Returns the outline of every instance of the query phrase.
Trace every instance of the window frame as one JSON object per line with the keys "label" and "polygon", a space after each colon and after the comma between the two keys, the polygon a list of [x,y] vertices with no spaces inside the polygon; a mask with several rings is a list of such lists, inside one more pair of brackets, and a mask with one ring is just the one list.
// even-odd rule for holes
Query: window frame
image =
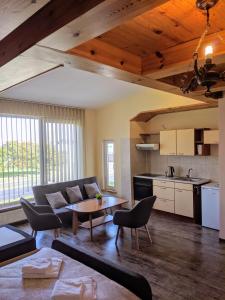
{"label": "window frame", "polygon": [[[115,141],[112,139],[106,139],[108,140],[103,140],[103,175],[104,189],[109,192],[116,192],[116,184],[115,167]],[[114,176],[114,186],[111,186],[107,184],[108,180],[108,172],[107,155],[107,145],[109,144],[112,143],[113,145],[113,156]]]}

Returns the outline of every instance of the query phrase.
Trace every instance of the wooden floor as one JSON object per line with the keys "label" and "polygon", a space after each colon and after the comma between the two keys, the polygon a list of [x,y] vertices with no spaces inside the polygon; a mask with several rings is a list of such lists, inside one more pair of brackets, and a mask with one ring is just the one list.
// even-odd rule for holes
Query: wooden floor
{"label": "wooden floor", "polygon": [[[184,219],[157,213],[153,213],[149,225],[153,241],[151,246],[144,231],[140,233],[140,251],[135,250],[135,240],[131,241],[130,231],[125,229],[123,235],[118,239],[119,252],[117,252],[114,242],[116,233],[116,229],[111,223],[94,229],[94,242],[90,241],[89,231],[85,229],[79,229],[77,236],[75,238],[70,229],[63,229],[62,238],[72,243],[83,247],[110,260],[125,266],[144,275],[151,285],[153,291],[154,299],[167,300],[179,300],[183,299],[196,300],[225,299],[225,243],[219,243],[218,238],[218,232],[213,230],[202,228]],[[37,238],[37,247],[50,246],[53,239],[53,232],[47,232],[43,233],[39,232]],[[20,228],[30,232],[29,225],[21,225]]]}

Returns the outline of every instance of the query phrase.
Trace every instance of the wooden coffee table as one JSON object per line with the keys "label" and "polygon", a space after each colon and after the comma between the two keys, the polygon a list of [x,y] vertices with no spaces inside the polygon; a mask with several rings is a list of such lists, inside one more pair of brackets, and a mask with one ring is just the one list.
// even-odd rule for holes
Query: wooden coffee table
{"label": "wooden coffee table", "polygon": [[[111,196],[107,196],[102,198],[102,201],[96,199],[96,198],[92,199],[84,200],[78,203],[67,206],[67,208],[73,211],[73,218],[72,229],[74,234],[76,234],[79,226],[90,230],[91,240],[93,240],[93,228],[112,221],[114,216],[107,214],[103,216],[96,218],[92,219],[92,214],[96,212],[102,211],[112,207],[119,206],[128,202],[128,200]],[[79,223],[78,218],[78,213],[85,213],[89,214],[89,221],[83,222],[84,223]]]}

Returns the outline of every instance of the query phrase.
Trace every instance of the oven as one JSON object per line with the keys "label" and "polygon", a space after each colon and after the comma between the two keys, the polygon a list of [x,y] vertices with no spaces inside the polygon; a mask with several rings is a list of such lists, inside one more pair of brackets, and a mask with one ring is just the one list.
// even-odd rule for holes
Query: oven
{"label": "oven", "polygon": [[153,182],[151,178],[135,177],[137,176],[133,177],[133,186],[134,196],[134,200],[140,200],[142,199],[153,195]]}

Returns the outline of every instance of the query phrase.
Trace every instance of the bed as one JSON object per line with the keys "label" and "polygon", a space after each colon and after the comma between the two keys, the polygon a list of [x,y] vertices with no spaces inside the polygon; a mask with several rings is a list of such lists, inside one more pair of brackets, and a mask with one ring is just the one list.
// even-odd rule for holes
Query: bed
{"label": "bed", "polygon": [[76,278],[86,276],[91,276],[97,283],[97,300],[104,300],[114,299],[125,300],[125,299],[134,300],[140,299],[147,300],[151,300],[152,298],[151,290],[150,286],[144,277],[114,264],[88,252],[86,250],[72,246],[69,244],[59,240],[54,240],[51,248],[42,248],[37,252],[0,268],[0,300],[31,300],[44,300],[49,299],[55,283],[57,279],[22,279],[21,274],[21,269],[24,262],[39,257],[58,257],[63,259],[63,264],[60,272],[59,279]]}

